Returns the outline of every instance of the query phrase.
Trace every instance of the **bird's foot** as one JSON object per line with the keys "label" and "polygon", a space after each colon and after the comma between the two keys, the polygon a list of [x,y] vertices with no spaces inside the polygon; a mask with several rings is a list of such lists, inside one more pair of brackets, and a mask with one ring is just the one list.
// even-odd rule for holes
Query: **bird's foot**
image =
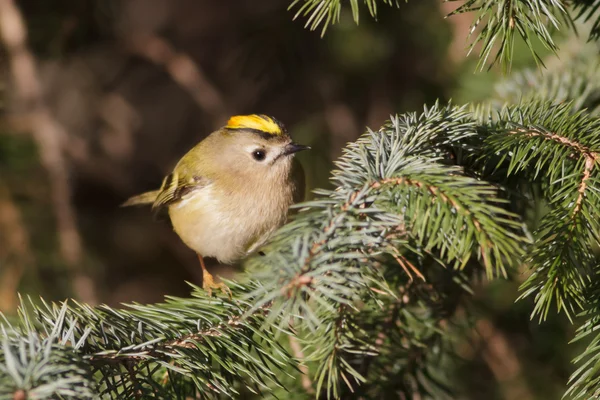
{"label": "bird's foot", "polygon": [[203,283],[202,288],[207,292],[209,297],[211,297],[213,289],[220,289],[223,293],[228,295],[231,300],[232,296],[232,293],[228,286],[224,283],[218,283],[214,282],[213,276],[208,271],[204,270],[203,277]]}

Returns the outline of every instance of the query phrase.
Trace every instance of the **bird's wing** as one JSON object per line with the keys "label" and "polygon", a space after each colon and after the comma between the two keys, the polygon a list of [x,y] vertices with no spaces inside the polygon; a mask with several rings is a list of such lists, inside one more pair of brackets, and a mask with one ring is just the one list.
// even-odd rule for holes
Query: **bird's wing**
{"label": "bird's wing", "polygon": [[192,175],[192,176],[174,171],[174,172],[165,177],[157,197],[153,204],[152,209],[155,212],[159,212],[164,208],[182,199],[187,194],[193,191],[204,187],[208,184],[208,180],[198,176]]}
{"label": "bird's wing", "polygon": [[121,203],[121,207],[134,206],[150,204],[154,203],[160,191],[156,190],[154,191],[146,192],[132,197],[122,204]]}

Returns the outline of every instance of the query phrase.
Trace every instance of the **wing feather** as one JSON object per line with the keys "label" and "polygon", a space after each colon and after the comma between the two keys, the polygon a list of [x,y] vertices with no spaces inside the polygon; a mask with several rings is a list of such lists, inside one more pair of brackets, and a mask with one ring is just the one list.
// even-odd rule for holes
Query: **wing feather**
{"label": "wing feather", "polygon": [[157,197],[153,204],[152,209],[155,212],[160,212],[162,209],[179,201],[188,193],[206,186],[207,181],[197,176],[190,177],[174,172],[165,177],[162,184]]}

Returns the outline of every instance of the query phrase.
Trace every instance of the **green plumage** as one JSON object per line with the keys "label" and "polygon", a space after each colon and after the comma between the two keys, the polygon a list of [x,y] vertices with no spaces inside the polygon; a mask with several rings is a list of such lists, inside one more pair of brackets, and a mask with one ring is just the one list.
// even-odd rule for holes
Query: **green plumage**
{"label": "green plumage", "polygon": [[153,212],[158,213],[166,207],[181,199],[186,194],[193,190],[203,186],[202,179],[198,177],[187,178],[186,176],[175,171],[165,177],[159,190],[151,191],[132,197],[122,204],[123,207],[127,206],[146,205],[151,204]]}

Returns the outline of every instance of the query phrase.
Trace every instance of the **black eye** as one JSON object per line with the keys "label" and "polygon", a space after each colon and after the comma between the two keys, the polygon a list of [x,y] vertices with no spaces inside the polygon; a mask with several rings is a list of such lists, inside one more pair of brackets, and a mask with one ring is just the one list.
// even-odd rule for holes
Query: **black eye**
{"label": "black eye", "polygon": [[266,155],[265,151],[263,150],[255,150],[252,154],[254,159],[258,161],[261,161],[265,159]]}

